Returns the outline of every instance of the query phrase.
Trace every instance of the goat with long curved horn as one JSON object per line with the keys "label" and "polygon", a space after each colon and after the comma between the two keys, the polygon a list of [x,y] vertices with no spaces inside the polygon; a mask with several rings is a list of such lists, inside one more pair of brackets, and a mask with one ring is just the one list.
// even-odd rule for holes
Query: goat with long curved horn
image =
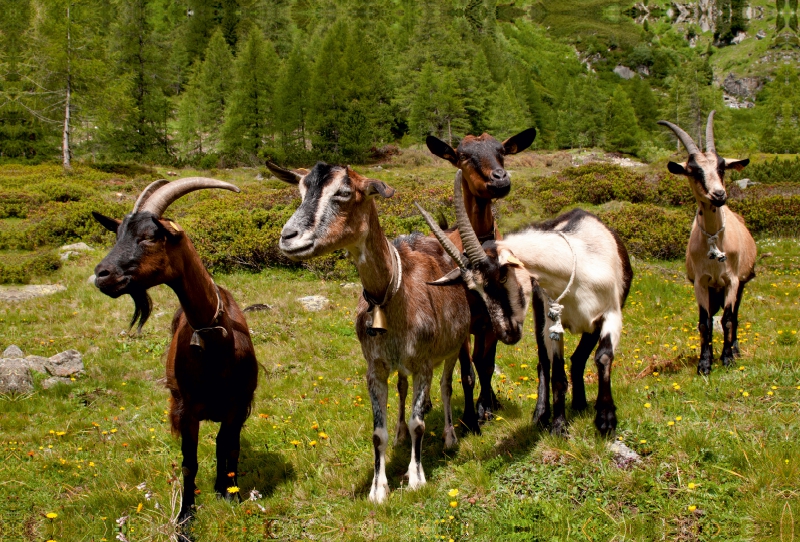
{"label": "goat with long curved horn", "polygon": [[715,110],[712,110],[709,114],[707,122],[706,131],[706,152],[709,153],[716,154],[716,149],[715,147],[713,121],[714,123]]}
{"label": "goat with long curved horn", "polygon": [[[237,193],[241,191],[239,188],[229,183],[209,178],[199,177],[191,177],[173,181],[161,186],[141,205],[140,212],[151,212],[157,217],[161,217],[165,210],[174,202],[181,197],[193,191],[204,189],[223,189],[232,191]],[[151,184],[145,191],[149,190],[153,185]]]}
{"label": "goat with long curved horn", "polygon": [[692,155],[700,154],[701,152],[692,138],[682,129],[676,125],[668,121],[661,120],[656,122],[671,129],[683,144],[689,154]]}
{"label": "goat with long curved horn", "polygon": [[146,187],[141,193],[137,199],[135,203],[133,208],[132,213],[137,213],[148,199],[159,189],[165,185],[169,184],[169,181],[165,179],[160,179],[153,182]]}
{"label": "goat with long curved horn", "polygon": [[454,188],[454,200],[457,225],[464,249],[472,264],[476,265],[487,260],[486,255],[478,238],[471,224],[463,201],[462,188],[462,171],[458,170],[455,177]]}

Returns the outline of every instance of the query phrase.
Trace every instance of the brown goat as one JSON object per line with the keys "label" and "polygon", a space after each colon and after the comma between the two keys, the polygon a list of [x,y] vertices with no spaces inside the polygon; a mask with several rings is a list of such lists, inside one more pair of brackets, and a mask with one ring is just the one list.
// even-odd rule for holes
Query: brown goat
{"label": "brown goat", "polygon": [[710,374],[713,358],[712,333],[713,329],[712,318],[722,307],[723,347],[720,361],[727,367],[739,353],[737,333],[738,327],[738,313],[745,284],[754,278],[757,247],[742,218],[726,206],[727,195],[724,184],[724,172],[728,169],[742,170],[749,163],[749,159],[739,160],[726,159],[717,154],[714,139],[713,123],[715,110],[709,114],[706,129],[706,153],[702,152],[688,134],[676,125],[665,121],[658,122],[670,128],[683,144],[689,154],[689,159],[682,164],[668,162],[670,173],[687,176],[698,207],[686,252],[687,279],[694,285],[695,295],[699,308],[699,330],[701,337],[701,352],[698,364],[698,374]]}
{"label": "brown goat", "polygon": [[[426,145],[433,154],[448,161],[461,171],[463,201],[472,227],[480,242],[502,239],[494,218],[492,201],[506,196],[511,189],[510,177],[504,166],[504,156],[518,153],[528,148],[536,137],[536,128],[529,128],[501,142],[485,132],[480,136],[466,135],[455,150],[447,143],[433,136],[427,136]],[[493,391],[491,381],[495,366],[495,357],[498,340],[482,299],[469,295],[472,314],[471,333],[474,337],[472,360],[477,370],[481,385],[481,390],[476,404],[477,414],[472,404],[474,383],[470,361],[468,341],[459,356],[461,361],[462,385],[465,397],[465,408],[462,421],[469,430],[480,433],[479,420],[485,421],[491,418],[494,410],[500,409],[501,405]],[[461,250],[461,240],[457,229],[450,232],[450,240]]]}
{"label": "brown goat", "polygon": [[[445,365],[441,385],[445,423],[445,446],[453,446],[456,441],[450,408],[451,378],[459,350],[469,335],[470,311],[465,288],[441,288],[427,284],[453,269],[454,264],[435,239],[417,234],[401,237],[390,243],[381,228],[373,195],[390,198],[395,191],[383,182],[362,177],[351,169],[319,163],[307,173],[286,170],[268,162],[269,169],[281,180],[299,186],[302,203],[281,231],[280,248],[292,260],[306,260],[344,247],[356,266],[364,289],[357,308],[356,330],[367,365],[367,383],[373,410],[374,475],[369,496],[370,501],[381,503],[388,497],[389,488],[385,472],[388,438],[387,421],[388,377],[396,370],[407,385],[399,388],[399,416],[396,428],[396,440],[412,437],[411,458],[408,471],[408,487],[414,489],[426,483],[421,460],[421,447],[425,429],[425,402],[429,395],[434,368],[443,361]],[[412,413],[408,425],[404,418],[408,375],[413,377]]]}
{"label": "brown goat", "polygon": [[173,433],[181,436],[184,483],[179,519],[183,523],[191,518],[195,497],[199,424],[203,419],[222,423],[217,438],[217,474],[215,486],[217,493],[228,498],[234,496],[226,490],[236,485],[241,429],[249,414],[257,382],[258,366],[245,317],[229,292],[217,286],[204,267],[189,238],[175,222],[161,216],[171,203],[191,191],[208,188],[219,188],[239,192],[238,188],[228,183],[204,178],[187,178],[172,182],[156,181],[143,191],[130,214],[119,220],[93,213],[99,223],[117,235],[117,243],[95,269],[97,287],[112,299],[128,293],[134,300],[136,307],[131,326],[139,319],[139,331],[150,314],[151,305],[147,290],[160,284],[167,284],[178,297],[181,306],[173,316],[172,337],[166,360],[166,385],[171,393],[170,416]]}

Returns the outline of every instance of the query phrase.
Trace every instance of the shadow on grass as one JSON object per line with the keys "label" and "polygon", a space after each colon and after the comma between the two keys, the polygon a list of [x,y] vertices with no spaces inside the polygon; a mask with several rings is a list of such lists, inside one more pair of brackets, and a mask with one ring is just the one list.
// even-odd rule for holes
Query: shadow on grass
{"label": "shadow on grass", "polygon": [[249,441],[242,438],[239,467],[239,472],[246,473],[240,476],[239,483],[242,488],[249,488],[243,490],[242,498],[248,498],[250,488],[254,489],[266,497],[272,495],[277,487],[285,482],[296,478],[296,472],[292,463],[286,462],[281,454],[269,451],[262,445],[254,445]]}

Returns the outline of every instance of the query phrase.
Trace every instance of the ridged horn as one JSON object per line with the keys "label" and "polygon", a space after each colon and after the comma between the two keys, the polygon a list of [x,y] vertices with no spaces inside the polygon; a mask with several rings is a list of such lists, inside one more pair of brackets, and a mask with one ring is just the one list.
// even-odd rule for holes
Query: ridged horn
{"label": "ridged horn", "polygon": [[457,264],[460,268],[465,269],[468,263],[463,257],[461,253],[428,212],[416,202],[413,202],[418,209],[431,230],[446,252]]}
{"label": "ridged horn", "polygon": [[462,190],[462,171],[458,170],[455,177],[454,188],[454,201],[457,225],[464,249],[469,259],[473,266],[480,264],[488,259],[476,234],[473,229],[468,216],[463,199]]}
{"label": "ridged horn", "polygon": [[707,122],[706,131],[706,152],[708,152],[716,154],[716,151],[714,137],[714,131],[713,124],[714,120],[715,110],[712,110],[709,114]]}
{"label": "ridged horn", "polygon": [[690,155],[697,154],[701,152],[691,137],[682,129],[676,125],[667,121],[661,120],[656,123],[665,126],[671,129],[682,143]]}
{"label": "ridged horn", "polygon": [[213,188],[229,190],[237,193],[241,191],[239,188],[229,183],[209,178],[199,177],[190,177],[177,180],[169,183],[161,187],[151,196],[145,201],[140,210],[142,212],[148,211],[160,218],[166,209],[174,202],[181,197],[193,191]]}
{"label": "ridged horn", "polygon": [[149,184],[141,193],[137,199],[133,208],[132,213],[136,213],[139,212],[141,207],[149,198],[155,192],[164,185],[169,184],[169,181],[165,179],[159,179]]}

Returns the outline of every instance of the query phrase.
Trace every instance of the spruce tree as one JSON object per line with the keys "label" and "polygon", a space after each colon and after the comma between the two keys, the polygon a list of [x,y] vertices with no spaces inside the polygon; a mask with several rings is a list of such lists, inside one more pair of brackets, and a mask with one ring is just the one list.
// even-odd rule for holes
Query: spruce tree
{"label": "spruce tree", "polygon": [[518,96],[511,81],[505,81],[498,89],[495,95],[491,109],[490,124],[491,130],[497,134],[507,134],[512,135],[530,127],[531,123],[530,114],[527,108],[527,104]]}
{"label": "spruce tree", "polygon": [[635,154],[638,148],[639,139],[638,135],[639,129],[633,105],[621,85],[612,94],[607,106],[605,128],[605,136],[606,150]]}
{"label": "spruce tree", "polygon": [[308,118],[308,96],[310,73],[310,68],[299,39],[295,44],[289,56],[284,63],[275,89],[275,119],[277,131],[280,135],[281,146],[285,158],[290,158],[302,155],[306,148],[306,126]]}
{"label": "spruce tree", "polygon": [[232,90],[232,71],[233,57],[223,34],[222,29],[218,28],[212,35],[205,53],[205,58],[199,70],[196,86],[198,91],[199,109],[199,123],[206,140],[205,146],[209,152],[218,149],[221,127],[224,121],[224,115],[227,102]]}
{"label": "spruce tree", "polygon": [[222,145],[225,152],[250,158],[267,156],[270,152],[274,131],[273,94],[274,83],[279,69],[277,56],[270,42],[266,41],[258,29],[254,27],[244,42],[233,66],[234,79],[233,88],[225,113],[225,122],[222,132]]}
{"label": "spruce tree", "polygon": [[202,114],[203,96],[199,89],[200,68],[196,68],[192,73],[179,102],[177,113],[177,137],[180,152],[183,157],[189,157],[196,154],[201,154],[207,150],[204,146],[204,133],[201,120]]}
{"label": "spruce tree", "polygon": [[409,125],[411,134],[420,140],[424,139],[426,135],[432,134],[452,144],[465,135],[469,128],[468,120],[464,108],[462,95],[456,79],[450,70],[435,66],[430,60],[423,67],[418,77],[417,86],[409,116]]}

